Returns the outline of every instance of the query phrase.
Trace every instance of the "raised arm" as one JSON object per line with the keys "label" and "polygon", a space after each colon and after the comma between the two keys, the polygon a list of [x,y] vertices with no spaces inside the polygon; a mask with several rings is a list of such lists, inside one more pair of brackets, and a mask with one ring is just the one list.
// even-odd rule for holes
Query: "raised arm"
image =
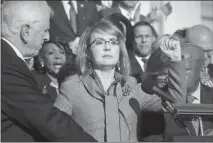
{"label": "raised arm", "polygon": [[174,100],[175,98],[175,103],[185,103],[186,101],[186,91],[185,72],[185,68],[184,63],[182,59],[181,53],[181,49],[180,42],[177,40],[171,37],[169,37],[162,42],[160,47],[162,51],[166,54],[169,60],[168,61],[168,95],[173,97]]}

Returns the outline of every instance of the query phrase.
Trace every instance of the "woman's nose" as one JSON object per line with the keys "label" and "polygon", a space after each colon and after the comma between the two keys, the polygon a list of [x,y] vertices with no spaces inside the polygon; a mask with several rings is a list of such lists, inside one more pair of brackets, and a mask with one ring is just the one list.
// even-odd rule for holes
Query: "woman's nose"
{"label": "woman's nose", "polygon": [[107,51],[111,50],[110,44],[108,40],[107,42],[106,40],[104,50]]}
{"label": "woman's nose", "polygon": [[62,56],[58,53],[56,53],[55,56],[56,59],[60,59],[61,57]]}

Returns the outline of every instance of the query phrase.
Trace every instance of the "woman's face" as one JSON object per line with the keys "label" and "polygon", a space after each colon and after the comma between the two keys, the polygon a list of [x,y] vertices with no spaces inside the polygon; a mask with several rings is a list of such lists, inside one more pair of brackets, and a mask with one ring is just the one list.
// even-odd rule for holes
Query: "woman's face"
{"label": "woman's face", "polygon": [[106,33],[98,33],[96,32],[91,35],[90,45],[89,56],[90,57],[92,62],[93,68],[97,69],[114,68],[114,66],[118,63],[119,59],[120,51],[120,41],[118,41],[117,37]]}
{"label": "woman's face", "polygon": [[50,44],[46,44],[44,48],[43,59],[44,67],[48,69],[48,72],[52,72],[52,73],[56,74],[58,73],[60,69],[66,61],[66,57],[64,49],[62,49],[58,47],[54,44],[52,43],[48,43]]}

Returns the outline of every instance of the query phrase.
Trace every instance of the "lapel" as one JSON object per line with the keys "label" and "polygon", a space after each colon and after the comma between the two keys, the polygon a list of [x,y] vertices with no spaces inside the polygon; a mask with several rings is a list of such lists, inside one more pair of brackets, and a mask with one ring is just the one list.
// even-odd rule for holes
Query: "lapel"
{"label": "lapel", "polygon": [[97,85],[93,78],[91,77],[90,73],[86,74],[85,76],[81,76],[80,79],[91,96],[102,102],[104,102],[104,96],[102,92],[98,86]]}
{"label": "lapel", "polygon": [[[84,76],[81,76],[80,78],[85,87],[91,96],[102,102],[104,102],[104,96],[106,96],[102,94],[106,93],[102,90],[101,91],[102,87],[100,81],[98,80],[94,72],[93,73],[91,69],[89,72],[89,73]],[[122,100],[122,96],[123,96],[121,87],[123,82],[123,76],[116,72],[115,75],[115,80],[116,78],[115,84],[116,82],[115,89],[115,93],[118,98],[119,101],[118,102]]]}
{"label": "lapel", "polygon": [[141,67],[137,60],[136,59],[133,53],[131,53],[129,57],[130,57],[131,71],[131,75],[136,78],[138,83],[140,83],[142,81],[142,77],[144,72]]}
{"label": "lapel", "polygon": [[136,59],[133,53],[131,53],[130,56],[130,61],[132,68],[132,73],[136,74],[134,73],[140,73],[142,75],[144,72],[141,67],[137,60]]}
{"label": "lapel", "polygon": [[213,88],[208,87],[200,82],[201,87],[201,91],[200,98],[202,104],[213,104]]}
{"label": "lapel", "polygon": [[47,92],[53,102],[54,102],[57,97],[57,95],[56,88],[53,87],[49,85],[47,89]]}
{"label": "lapel", "polygon": [[45,74],[44,73],[43,80],[42,78],[43,82],[42,85],[43,83],[42,88],[43,88],[42,93],[44,94],[48,94],[51,100],[54,102],[57,97],[57,92],[55,87],[53,87],[50,85],[51,81],[49,77]]}

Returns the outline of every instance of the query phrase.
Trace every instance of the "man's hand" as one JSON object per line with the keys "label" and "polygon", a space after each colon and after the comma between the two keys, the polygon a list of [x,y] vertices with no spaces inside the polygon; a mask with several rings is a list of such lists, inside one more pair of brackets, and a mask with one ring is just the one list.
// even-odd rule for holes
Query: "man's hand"
{"label": "man's hand", "polygon": [[67,44],[69,44],[69,48],[71,49],[73,54],[77,55],[78,47],[79,42],[80,38],[79,37],[75,37],[77,38],[73,41],[71,41]]}
{"label": "man's hand", "polygon": [[165,53],[170,60],[173,61],[177,62],[182,60],[181,53],[181,49],[180,42],[176,39],[175,39],[172,37],[168,38],[166,38],[161,44],[160,46],[161,50]]}

